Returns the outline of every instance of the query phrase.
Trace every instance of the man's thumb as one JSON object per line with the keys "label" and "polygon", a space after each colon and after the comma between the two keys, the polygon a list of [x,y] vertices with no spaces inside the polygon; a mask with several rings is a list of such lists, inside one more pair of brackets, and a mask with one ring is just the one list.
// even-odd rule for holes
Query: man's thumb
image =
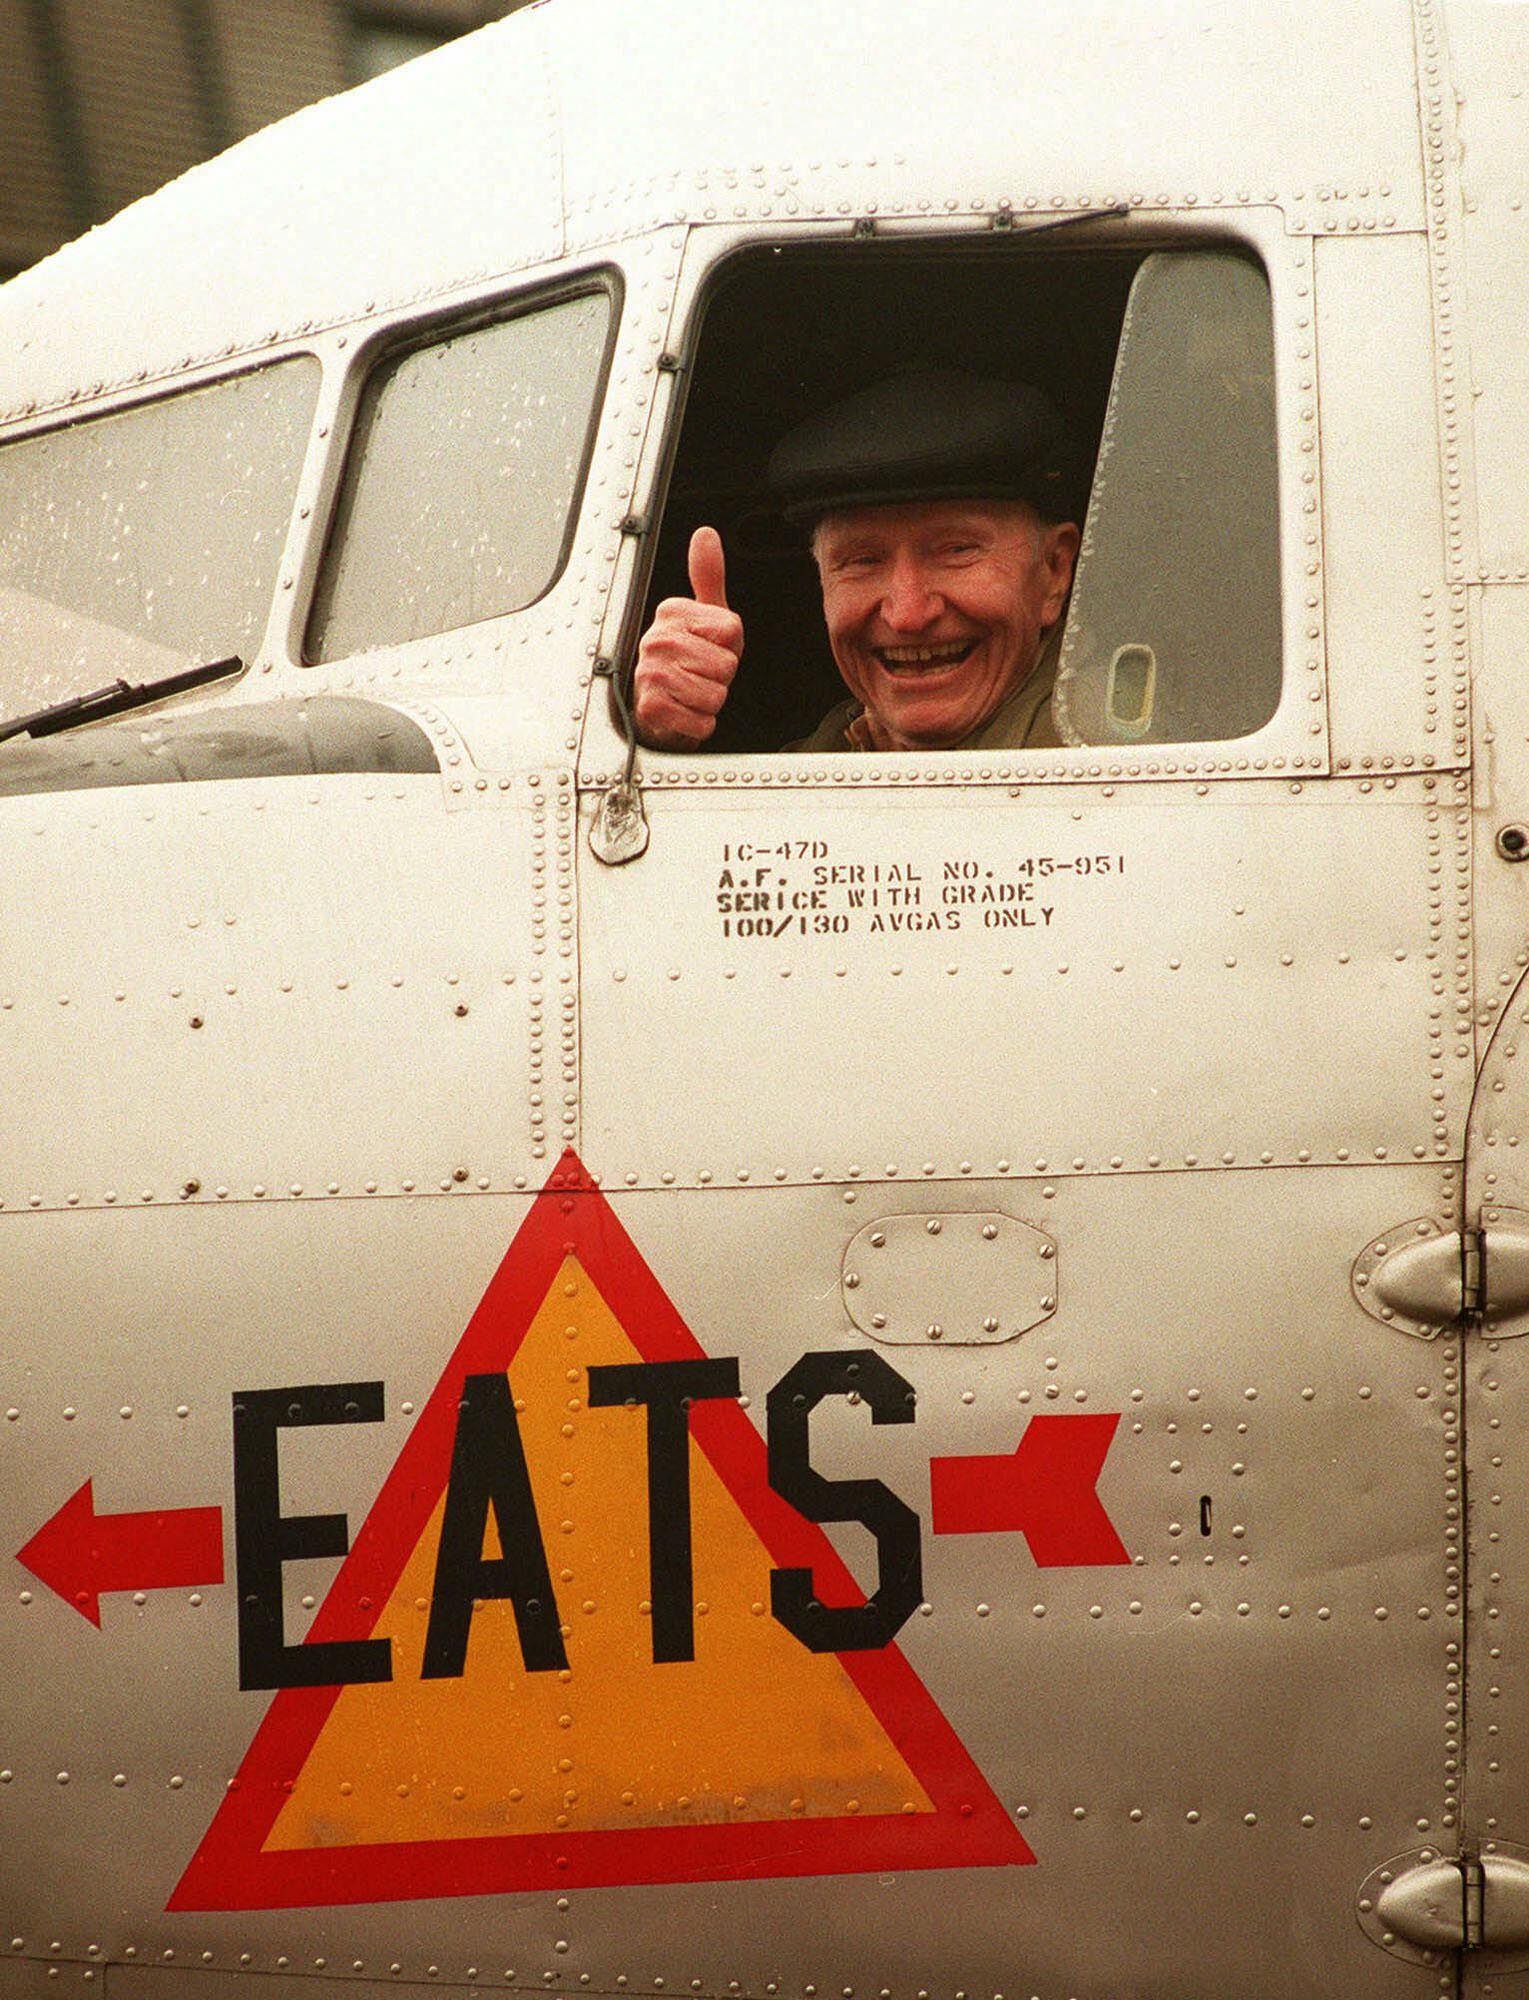
{"label": "man's thumb", "polygon": [[688,554],[689,579],[694,599],[703,604],[727,608],[724,551],[719,533],[709,525],[695,529],[690,542]]}

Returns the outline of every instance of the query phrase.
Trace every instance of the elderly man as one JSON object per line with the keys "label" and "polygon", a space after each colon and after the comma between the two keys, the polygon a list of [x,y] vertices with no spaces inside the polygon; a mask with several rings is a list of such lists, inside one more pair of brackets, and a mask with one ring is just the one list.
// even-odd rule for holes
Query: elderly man
{"label": "elderly man", "polygon": [[[788,519],[811,527],[830,648],[849,695],[793,750],[831,751],[1041,747],[1058,744],[1050,706],[1056,664],[1048,641],[1064,610],[1080,538],[1070,513],[1071,451],[1062,423],[1044,395],[1030,387],[941,371],[903,375],[874,385],[788,434],[769,461],[771,495]],[[634,711],[640,739],[655,749],[694,750],[712,735],[744,649],[743,621],[727,604],[722,543],[714,528],[700,527],[688,550],[692,597],[664,599],[641,642],[634,680]]]}

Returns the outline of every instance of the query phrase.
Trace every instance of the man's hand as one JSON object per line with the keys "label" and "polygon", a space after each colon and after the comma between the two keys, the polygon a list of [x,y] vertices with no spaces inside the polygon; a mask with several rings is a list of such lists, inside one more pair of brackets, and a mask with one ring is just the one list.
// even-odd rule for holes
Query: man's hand
{"label": "man's hand", "polygon": [[742,655],[744,636],[741,618],[726,605],[724,552],[717,530],[704,525],[693,532],[687,559],[693,597],[663,599],[641,641],[634,676],[633,710],[639,739],[649,747],[667,750],[696,749],[712,735]]}

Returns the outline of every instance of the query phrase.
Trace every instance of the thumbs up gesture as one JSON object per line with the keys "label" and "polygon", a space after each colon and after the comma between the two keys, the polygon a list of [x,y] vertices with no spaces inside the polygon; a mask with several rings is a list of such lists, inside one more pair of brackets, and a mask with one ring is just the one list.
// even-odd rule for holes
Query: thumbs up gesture
{"label": "thumbs up gesture", "polygon": [[663,599],[640,643],[634,678],[633,708],[639,739],[650,747],[668,750],[696,749],[712,735],[742,655],[744,639],[742,620],[727,604],[724,551],[717,530],[705,525],[694,532],[687,552],[692,597]]}

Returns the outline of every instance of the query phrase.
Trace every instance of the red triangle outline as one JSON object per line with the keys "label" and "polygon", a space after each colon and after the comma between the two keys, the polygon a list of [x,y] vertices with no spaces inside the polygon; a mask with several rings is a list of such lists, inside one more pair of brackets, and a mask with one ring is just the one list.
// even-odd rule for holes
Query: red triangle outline
{"label": "red triangle outline", "polygon": [[[263,1844],[343,1689],[337,1686],[277,1690],[225,1797],[166,1906],[169,1911],[287,1908],[526,1891],[552,1887],[646,1884],[1031,1863],[1035,1857],[940,1709],[896,1645],[837,1657],[934,1805],[934,1812],[503,1835],[264,1852]],[[445,1487],[461,1380],[466,1374],[509,1367],[565,1256],[574,1253],[639,1352],[648,1360],[703,1358],[704,1353],[601,1192],[570,1150],[536,1196],[368,1512],[309,1631],[311,1642],[371,1635],[359,1601],[385,1604]],[[691,1411],[691,1432],[778,1566],[812,1567],[825,1602],[859,1602],[857,1586],[820,1527],[807,1522],[767,1485],[765,1442],[738,1403],[709,1400]]]}

